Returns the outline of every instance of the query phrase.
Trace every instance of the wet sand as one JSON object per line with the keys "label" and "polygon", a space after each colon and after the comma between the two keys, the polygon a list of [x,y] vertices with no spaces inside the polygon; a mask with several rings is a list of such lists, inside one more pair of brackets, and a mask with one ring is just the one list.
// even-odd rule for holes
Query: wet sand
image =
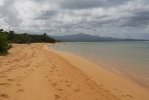
{"label": "wet sand", "polygon": [[99,66],[80,57],[64,52],[59,52],[48,48],[47,44],[32,44],[28,45],[23,44],[19,45],[14,44],[12,49],[9,51],[10,53],[9,55],[4,57],[0,56],[0,100],[149,100],[148,90],[142,87],[136,83],[128,79],[112,73],[99,67]]}

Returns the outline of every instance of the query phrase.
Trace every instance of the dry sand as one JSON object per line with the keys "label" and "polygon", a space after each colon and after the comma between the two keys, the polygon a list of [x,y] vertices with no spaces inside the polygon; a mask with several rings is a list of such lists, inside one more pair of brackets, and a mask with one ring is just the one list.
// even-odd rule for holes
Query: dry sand
{"label": "dry sand", "polygon": [[25,45],[16,45],[10,50],[10,54],[4,57],[0,56],[0,100],[149,100],[149,91],[146,89],[140,86],[134,82],[118,75],[112,73],[103,69],[96,65],[80,57],[71,54],[48,49],[47,44],[37,44]]}

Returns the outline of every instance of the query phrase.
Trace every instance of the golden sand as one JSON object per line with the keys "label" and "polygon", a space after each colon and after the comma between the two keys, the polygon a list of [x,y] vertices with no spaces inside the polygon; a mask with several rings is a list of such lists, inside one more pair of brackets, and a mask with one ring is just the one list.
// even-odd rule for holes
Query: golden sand
{"label": "golden sand", "polygon": [[118,75],[112,73],[103,69],[95,64],[92,63],[80,57],[67,53],[48,49],[47,44],[35,44],[25,45],[13,45],[13,48],[9,51],[10,53],[9,55],[4,57],[0,56],[0,100],[149,100],[149,91],[140,86],[134,82],[125,78],[123,78]]}

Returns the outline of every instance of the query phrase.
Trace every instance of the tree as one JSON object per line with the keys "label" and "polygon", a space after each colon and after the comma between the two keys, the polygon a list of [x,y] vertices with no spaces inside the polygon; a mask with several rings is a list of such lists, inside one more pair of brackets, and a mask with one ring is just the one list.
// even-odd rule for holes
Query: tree
{"label": "tree", "polygon": [[7,51],[9,48],[8,39],[7,38],[7,34],[4,32],[0,32],[0,55],[4,55],[8,53]]}
{"label": "tree", "polygon": [[4,29],[0,29],[0,32],[4,31],[2,30]]}
{"label": "tree", "polygon": [[15,32],[13,31],[9,31],[8,34],[8,38],[9,40],[13,40],[15,36]]}

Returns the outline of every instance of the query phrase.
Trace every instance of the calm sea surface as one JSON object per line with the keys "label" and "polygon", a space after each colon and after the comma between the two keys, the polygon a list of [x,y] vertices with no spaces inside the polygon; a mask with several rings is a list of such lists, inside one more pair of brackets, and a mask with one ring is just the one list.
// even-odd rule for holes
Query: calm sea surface
{"label": "calm sea surface", "polygon": [[[95,63],[102,65],[103,64],[102,68],[103,67],[112,71],[115,71],[116,73],[120,73],[126,76],[127,76],[141,85],[147,87],[149,87],[149,43],[147,40],[146,42],[142,41],[141,42],[137,41],[139,42],[71,42],[59,43],[52,46],[52,48],[53,48],[60,51],[65,51],[81,56],[86,58],[94,62]],[[51,46],[50,47],[51,49]]]}

